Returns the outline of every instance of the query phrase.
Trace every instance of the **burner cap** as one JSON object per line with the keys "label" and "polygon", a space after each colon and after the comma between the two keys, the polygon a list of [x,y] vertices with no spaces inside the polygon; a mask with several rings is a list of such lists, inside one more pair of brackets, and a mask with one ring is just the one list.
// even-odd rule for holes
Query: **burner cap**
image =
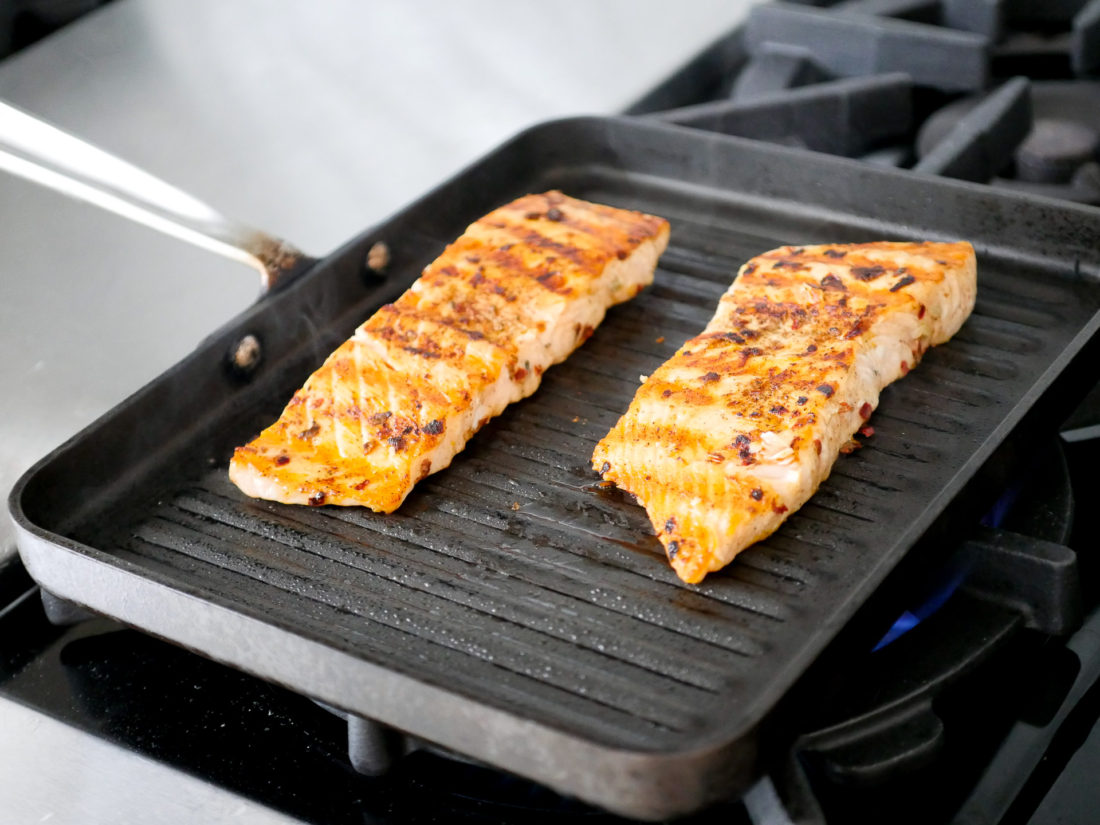
{"label": "burner cap", "polygon": [[1063,183],[1069,181],[1080,166],[1093,159],[1100,144],[1100,132],[1084,124],[1059,118],[1037,118],[1034,123],[1031,132],[1017,150],[1015,157],[1017,177],[1021,180],[1044,183]]}

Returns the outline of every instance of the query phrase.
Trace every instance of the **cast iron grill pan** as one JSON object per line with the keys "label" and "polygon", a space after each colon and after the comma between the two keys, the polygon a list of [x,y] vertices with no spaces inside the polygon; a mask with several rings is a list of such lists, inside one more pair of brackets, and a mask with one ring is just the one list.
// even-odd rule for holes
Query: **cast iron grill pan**
{"label": "cast iron grill pan", "polygon": [[[669,127],[618,120],[584,119],[547,124],[520,136],[371,233],[357,239],[283,293],[270,296],[215,335],[192,356],[38,464],[11,497],[27,567],[43,586],[63,597],[336,705],[626,814],[650,818],[685,812],[743,788],[751,773],[756,728],[772,706],[977,471],[1040,394],[1094,336],[1100,296],[1088,250],[1100,247],[1095,213],[1072,205],[1030,202],[980,188],[873,169],[823,156]],[[884,394],[864,449],[841,459],[819,493],[778,532],[698,587],[684,586],[671,571],[640,507],[598,486],[587,464],[593,447],[626,408],[640,381],[704,326],[740,262],[779,245],[880,239],[972,239],[979,251],[979,305],[962,331]],[[287,506],[245,498],[225,478],[230,451],[275,418],[301,380],[380,303],[397,295],[472,219],[519,194],[552,187],[576,196],[663,215],[672,222],[672,239],[650,290],[612,312],[593,337],[566,362],[547,371],[540,390],[486,426],[448,469],[424,480],[395,515],[355,508]],[[246,331],[262,339],[266,360],[251,381],[241,382],[223,369],[224,352]],[[362,252],[379,237],[395,250],[389,276],[383,283],[362,275]]]}

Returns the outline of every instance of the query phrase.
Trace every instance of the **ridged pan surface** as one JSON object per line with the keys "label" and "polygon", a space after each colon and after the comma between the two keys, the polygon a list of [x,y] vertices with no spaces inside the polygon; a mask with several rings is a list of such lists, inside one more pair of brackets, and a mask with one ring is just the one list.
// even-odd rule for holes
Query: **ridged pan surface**
{"label": "ridged pan surface", "polygon": [[[359,508],[285,506],[246,498],[225,477],[230,451],[274,418],[298,383],[381,299],[350,266],[343,291],[359,299],[287,336],[286,355],[264,365],[265,375],[240,387],[225,379],[191,399],[182,385],[193,366],[160,380],[177,384],[181,419],[200,420],[129,475],[105,453],[95,468],[84,465],[109,421],[95,426],[45,463],[13,501],[19,522],[46,545],[23,548],[31,571],[73,599],[307,692],[341,681],[341,661],[363,661],[441,691],[425,699],[409,688],[412,703],[461,697],[455,715],[485,709],[534,724],[523,732],[458,724],[445,730],[417,729],[416,714],[397,714],[391,698],[373,695],[371,683],[323,698],[630,814],[653,816],[690,809],[721,793],[707,785],[740,773],[758,722],[936,517],[1073,348],[1088,334],[1100,301],[1094,283],[1056,263],[993,246],[1003,228],[990,228],[988,250],[978,237],[980,292],[974,314],[950,344],[933,349],[909,376],[886,390],[863,449],[841,458],[819,492],[776,533],[699,586],[686,586],[672,573],[640,507],[599,486],[588,462],[593,448],[627,407],[640,381],[704,326],[742,261],[779,245],[900,238],[952,238],[948,220],[916,206],[911,223],[881,223],[872,202],[863,215],[804,209],[790,201],[740,194],[720,178],[690,185],[646,156],[647,141],[711,147],[716,138],[647,125],[630,150],[538,165],[492,183],[484,201],[440,210],[452,184],[378,231],[397,250],[387,288],[398,291],[481,211],[522,191],[558,186],[575,196],[665,216],[672,224],[671,242],[650,289],[610,313],[595,335],[566,362],[549,370],[535,396],[513,406],[479,432],[448,469],[424,480],[396,513],[382,516]],[[678,756],[703,778],[665,810],[651,800],[607,799],[570,777],[617,768],[581,765],[540,774],[537,765],[554,763],[546,730],[593,745],[568,759],[663,754],[663,761],[631,761],[610,793],[633,793]],[[127,607],[101,594],[108,580],[67,583],[42,559],[51,546],[115,569],[140,584],[188,594],[190,606],[163,621],[144,620],[157,605]],[[288,639],[307,639],[341,656],[304,658],[299,679],[292,663],[269,668],[245,639],[219,647],[217,621],[203,617],[207,603],[252,617]],[[735,154],[750,163],[803,164],[822,192],[868,173],[809,155],[742,144]],[[261,306],[220,336],[228,340],[274,311]],[[165,407],[137,398],[129,418],[147,421]],[[603,139],[643,128],[618,123],[587,128]],[[283,309],[315,288],[306,285],[274,302]],[[81,492],[92,503],[67,509],[61,499]],[[883,191],[908,184],[896,175],[879,184]],[[409,218],[431,213],[437,218],[414,225]],[[218,340],[204,357],[213,364]]]}

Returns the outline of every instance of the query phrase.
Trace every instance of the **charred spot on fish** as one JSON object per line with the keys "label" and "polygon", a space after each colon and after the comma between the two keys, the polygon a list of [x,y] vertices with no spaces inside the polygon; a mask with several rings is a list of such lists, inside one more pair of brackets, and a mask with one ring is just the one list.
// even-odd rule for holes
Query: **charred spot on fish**
{"label": "charred spot on fish", "polygon": [[298,433],[297,437],[302,440],[310,440],[318,435],[320,431],[320,426],[318,422],[314,422],[310,427]]}
{"label": "charred spot on fish", "polygon": [[444,422],[439,419],[433,419],[426,424],[424,428],[424,432],[431,435],[440,435],[444,430]]}
{"label": "charred spot on fish", "polygon": [[811,353],[816,352],[818,348],[816,344],[811,344],[807,347],[806,351],[807,353]]}
{"label": "charred spot on fish", "polygon": [[610,471],[611,467],[610,463],[605,461],[601,466],[600,473],[606,473]]}
{"label": "charred spot on fish", "polygon": [[842,281],[835,275],[830,273],[824,276],[820,282],[823,290],[828,291],[837,291],[846,292],[847,290]]}
{"label": "charred spot on fish", "polygon": [[662,391],[661,396],[663,398],[667,398],[671,396],[673,392],[671,389],[666,389]]}
{"label": "charred spot on fish", "polygon": [[926,309],[925,305],[921,304],[919,308],[918,315],[918,320],[923,319],[926,313]]}
{"label": "charred spot on fish", "polygon": [[770,408],[769,411],[770,413],[778,415],[782,415],[788,413],[789,411],[785,406],[777,405]]}
{"label": "charred spot on fish", "polygon": [[308,504],[311,506],[320,506],[324,504],[326,500],[326,494],[322,491],[317,491],[308,497]]}
{"label": "charred spot on fish", "polygon": [[425,459],[421,462],[419,475],[416,482],[419,482],[431,474],[431,459]]}
{"label": "charred spot on fish", "polygon": [[891,292],[896,292],[906,286],[915,282],[914,276],[910,275],[905,275],[888,290]]}
{"label": "charred spot on fish", "polygon": [[551,207],[546,214],[546,218],[551,221],[558,222],[562,221],[565,217],[563,212],[556,207]]}
{"label": "charred spot on fish", "polygon": [[760,488],[754,488],[750,493],[751,498],[757,501],[762,500],[763,496],[763,490]]}
{"label": "charred spot on fish", "polygon": [[772,268],[773,270],[782,269],[788,269],[792,271],[800,271],[809,268],[800,262],[785,260],[779,260],[774,262]]}
{"label": "charred spot on fish", "polygon": [[758,266],[754,263],[750,263],[744,267],[743,272],[744,275],[752,275],[756,270]]}
{"label": "charred spot on fish", "polygon": [[885,273],[885,267],[878,265],[863,267],[852,267],[851,272],[858,280],[866,282],[876,279]]}
{"label": "charred spot on fish", "polygon": [[405,440],[403,436],[392,436],[387,439],[387,443],[397,452],[402,451],[406,445]]}
{"label": "charred spot on fish", "polygon": [[369,423],[376,425],[384,424],[393,415],[392,411],[387,410],[373,414],[368,419]]}
{"label": "charred spot on fish", "polygon": [[745,447],[750,444],[751,440],[747,434],[742,433],[736,436],[734,440],[734,444],[739,447]]}
{"label": "charred spot on fish", "polygon": [[754,463],[755,460],[749,448],[748,447],[744,447],[739,450],[738,456],[741,460],[743,465],[748,465]]}
{"label": "charred spot on fish", "polygon": [[719,373],[711,371],[712,372],[708,372],[701,376],[701,380],[705,383],[712,383],[718,381],[720,377]]}
{"label": "charred spot on fish", "polygon": [[838,259],[842,258],[846,256],[846,251],[844,251],[833,249],[827,249],[822,253],[826,256],[831,258]]}
{"label": "charred spot on fish", "polygon": [[674,559],[677,555],[679,551],[679,543],[676,541],[671,541],[667,546],[667,554],[669,559]]}
{"label": "charred spot on fish", "polygon": [[821,393],[827,398],[831,397],[835,391],[832,385],[828,384],[822,384],[816,387],[817,391]]}
{"label": "charred spot on fish", "polygon": [[674,531],[676,527],[676,522],[675,517],[671,517],[666,520],[666,522],[664,526],[664,530],[666,533],[670,533]]}
{"label": "charred spot on fish", "polygon": [[530,220],[534,220],[538,219],[543,215],[536,211],[532,211],[525,214],[525,219]]}
{"label": "charred spot on fish", "polygon": [[808,401],[808,397],[804,396],[799,396],[796,400],[797,404],[801,405],[805,405]]}
{"label": "charred spot on fish", "polygon": [[814,443],[815,449],[817,454],[820,455],[822,451],[822,443],[820,439],[814,439]]}
{"label": "charred spot on fish", "polygon": [[864,329],[862,321],[857,321],[849,331],[844,335],[845,339],[851,339],[861,335],[864,331]]}
{"label": "charred spot on fish", "polygon": [[285,454],[281,454],[275,458],[275,464],[278,466],[284,466],[290,462],[290,457]]}

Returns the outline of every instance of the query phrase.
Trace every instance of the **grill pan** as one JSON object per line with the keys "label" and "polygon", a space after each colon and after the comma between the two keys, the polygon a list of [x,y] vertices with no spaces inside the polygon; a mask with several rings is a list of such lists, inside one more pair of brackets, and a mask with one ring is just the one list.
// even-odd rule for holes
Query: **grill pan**
{"label": "grill pan", "polygon": [[[925,533],[941,526],[949,505],[1057,379],[1092,355],[1100,320],[1100,221],[1095,210],[868,166],[798,150],[625,118],[581,118],[548,123],[523,133],[380,226],[356,239],[213,334],[190,356],[38,463],[18,483],[9,498],[23,558],[32,576],[51,593],[322,701],[629,816],[653,819],[682,814],[744,789],[753,775],[759,727],[782,696]],[[703,326],[740,262],[782,243],[971,239],[979,254],[978,308],[960,333],[884,394],[865,448],[840,460],[816,496],[775,534],[698,587],[680,584],[666,562],[641,508],[596,487],[588,455],[627,406],[641,375],[649,373]],[[231,451],[273,420],[301,381],[379,304],[394,299],[469,222],[521,193],[554,187],[575,196],[662,215],[672,222],[671,242],[650,290],[617,309],[570,360],[548,371],[538,392],[488,424],[446,470],[424,480],[395,514],[382,516],[357,508],[304,508],[247,499],[225,479]],[[246,333],[259,338],[264,360],[245,378],[226,367],[227,354]],[[362,265],[368,248],[381,239],[392,249],[387,278],[373,277]]]}

